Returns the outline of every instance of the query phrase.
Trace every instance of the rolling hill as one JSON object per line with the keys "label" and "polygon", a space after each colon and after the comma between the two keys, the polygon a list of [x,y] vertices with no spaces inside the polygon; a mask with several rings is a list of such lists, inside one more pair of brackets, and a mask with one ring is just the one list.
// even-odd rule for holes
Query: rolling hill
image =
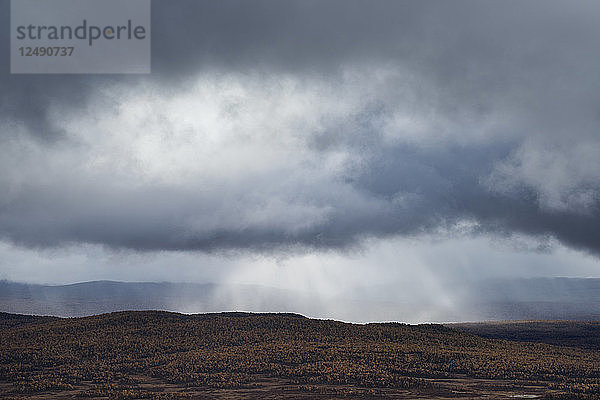
{"label": "rolling hill", "polygon": [[2,324],[0,347],[0,393],[4,399],[59,399],[66,398],[113,399],[166,399],[315,398],[466,399],[481,398],[494,399],[527,398],[556,399],[598,399],[600,394],[600,352],[588,348],[491,339],[435,324],[411,325],[396,323],[352,324],[329,320],[314,320],[295,314],[268,314],[228,313],[188,315],[153,311],[113,313],[81,318],[49,319],[1,314],[0,319],[11,322]]}

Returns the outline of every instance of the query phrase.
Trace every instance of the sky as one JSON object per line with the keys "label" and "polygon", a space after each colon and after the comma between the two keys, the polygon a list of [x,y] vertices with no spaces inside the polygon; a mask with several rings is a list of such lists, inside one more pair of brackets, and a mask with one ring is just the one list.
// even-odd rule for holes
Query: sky
{"label": "sky", "polygon": [[[10,75],[8,57],[0,57],[0,279],[40,283],[67,283],[92,280],[225,282],[250,283],[329,294],[382,284],[421,288],[432,296],[442,296],[455,283],[482,279],[543,276],[600,277],[600,3],[593,1],[360,1],[350,0],[232,1],[152,1],[152,73],[147,75]],[[0,0],[0,54],[9,54],[9,1]]]}

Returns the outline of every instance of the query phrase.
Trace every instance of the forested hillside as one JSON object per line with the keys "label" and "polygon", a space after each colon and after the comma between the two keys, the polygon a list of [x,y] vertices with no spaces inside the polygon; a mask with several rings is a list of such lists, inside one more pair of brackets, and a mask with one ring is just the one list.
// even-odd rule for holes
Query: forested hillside
{"label": "forested hillside", "polygon": [[[494,398],[528,395],[546,398],[577,399],[597,399],[600,392],[600,352],[593,350],[536,343],[523,343],[483,338],[439,325],[410,325],[395,323],[358,325],[326,320],[315,320],[292,314],[255,314],[237,313],[190,315],[150,312],[123,312],[82,318],[32,321],[12,326],[3,324],[0,346],[0,392],[4,398],[48,398],[70,396],[89,398],[237,398],[362,396],[373,395],[391,398],[409,398],[415,394],[427,398],[471,398],[479,396]],[[2,319],[15,319],[12,315],[2,314]]]}

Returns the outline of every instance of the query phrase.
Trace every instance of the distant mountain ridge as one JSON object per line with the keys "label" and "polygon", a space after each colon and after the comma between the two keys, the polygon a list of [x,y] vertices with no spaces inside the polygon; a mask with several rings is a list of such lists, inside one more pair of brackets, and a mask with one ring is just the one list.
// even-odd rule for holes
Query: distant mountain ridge
{"label": "distant mountain ridge", "polygon": [[0,311],[14,313],[48,315],[71,317],[93,315],[117,311],[138,310],[157,310],[187,312],[212,312],[237,310],[258,311],[271,307],[271,311],[286,311],[294,307],[292,303],[305,302],[309,299],[303,299],[297,293],[255,285],[220,285],[209,283],[134,282],[100,281],[83,282],[65,285],[49,285],[27,284],[5,281],[0,281]]}
{"label": "distant mountain ridge", "polygon": [[464,290],[463,296],[450,306],[429,302],[426,297],[416,299],[381,297],[382,292],[393,293],[378,287],[345,294],[341,296],[322,298],[314,294],[255,285],[228,285],[209,283],[132,282],[96,281],[54,286],[0,281],[0,312],[70,317],[92,315],[117,311],[134,310],[158,310],[194,313],[233,311],[272,312],[292,312],[319,318],[329,318],[358,322],[380,321],[433,322],[504,320],[600,320],[600,279],[568,278],[531,278],[527,279],[500,279],[483,281]]}

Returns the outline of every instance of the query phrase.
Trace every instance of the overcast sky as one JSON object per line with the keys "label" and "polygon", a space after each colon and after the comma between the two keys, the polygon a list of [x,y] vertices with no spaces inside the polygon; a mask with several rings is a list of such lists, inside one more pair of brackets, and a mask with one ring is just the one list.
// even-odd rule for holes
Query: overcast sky
{"label": "overcast sky", "polygon": [[154,1],[152,11],[152,75],[9,75],[9,1],[0,1],[0,119],[0,278],[22,281],[60,283],[98,279],[250,282],[323,291],[384,282],[426,282],[432,293],[451,281],[499,276],[600,276],[600,3],[593,1],[274,1]]}

